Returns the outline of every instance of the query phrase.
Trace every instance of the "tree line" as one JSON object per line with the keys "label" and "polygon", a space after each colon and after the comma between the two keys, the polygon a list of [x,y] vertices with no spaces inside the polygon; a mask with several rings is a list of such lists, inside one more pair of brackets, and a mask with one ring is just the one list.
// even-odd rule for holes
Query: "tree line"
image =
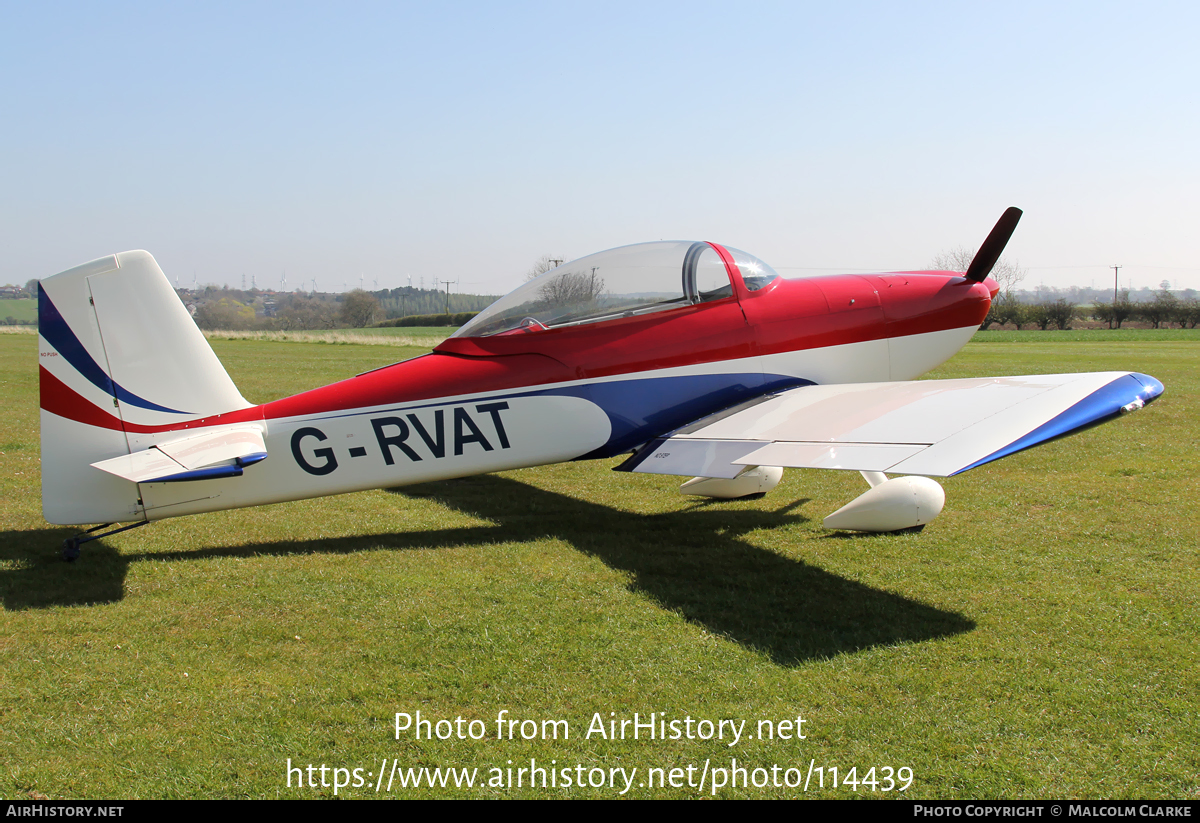
{"label": "tree line", "polygon": [[208,330],[315,330],[345,328],[363,328],[399,318],[407,319],[415,314],[446,318],[448,307],[451,318],[437,324],[454,325],[453,317],[478,311],[495,301],[496,296],[446,293],[438,290],[407,287],[371,292],[359,289],[339,294],[242,290],[211,286],[195,292],[180,290],[179,295],[200,328]]}
{"label": "tree line", "polygon": [[[1032,292],[1017,289],[1028,273],[1017,262],[1000,258],[989,276],[999,285],[999,292],[993,301],[981,328],[1010,325],[1019,330],[1024,327],[1069,329],[1074,321],[1091,320],[1107,324],[1109,328],[1120,328],[1125,322],[1149,322],[1154,329],[1176,325],[1180,328],[1195,328],[1200,321],[1200,297],[1194,289],[1187,289],[1178,294],[1171,291],[1168,282],[1163,281],[1156,292],[1144,287],[1133,294],[1129,289],[1119,292],[1110,300],[1107,290],[1073,287],[1063,290],[1041,286]],[[971,248],[959,247],[936,255],[929,266],[935,270],[963,272],[968,268],[975,253]]]}
{"label": "tree line", "polygon": [[1152,299],[1147,301],[1133,301],[1128,290],[1120,292],[1115,300],[1097,301],[1091,304],[1079,304],[1065,296],[1047,296],[1033,302],[1025,302],[1014,291],[1003,292],[993,301],[981,328],[986,329],[992,325],[1013,325],[1019,330],[1024,327],[1069,329],[1074,321],[1091,320],[1107,324],[1108,328],[1120,328],[1125,322],[1149,322],[1152,328],[1168,328],[1173,324],[1181,328],[1195,329],[1200,322],[1200,300],[1193,296],[1181,297],[1164,288],[1155,293]]}

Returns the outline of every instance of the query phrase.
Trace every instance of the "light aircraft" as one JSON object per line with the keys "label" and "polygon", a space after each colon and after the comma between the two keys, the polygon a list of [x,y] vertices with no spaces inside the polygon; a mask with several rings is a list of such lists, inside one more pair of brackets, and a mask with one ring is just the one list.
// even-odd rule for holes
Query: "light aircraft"
{"label": "light aircraft", "polygon": [[823,520],[828,528],[867,531],[920,529],[940,513],[945,495],[936,481],[1141,407],[1164,391],[1150,376],[1125,372],[914,381],[965,346],[982,321],[999,287],[988,276],[1022,214],[1006,210],[965,273],[924,271],[784,278],[751,254],[712,242],[653,242],[612,249],[563,264],[503,296],[428,354],[260,406],[245,402],[150,254],[136,250],[100,258],[43,280],[39,287],[41,435],[44,517],[54,524],[103,524],[65,541],[64,557],[75,559],[81,543],[164,518],[629,453],[619,470],[691,476],[681,491],[715,498],[766,493],[778,483],[784,467],[859,470],[872,488]]}

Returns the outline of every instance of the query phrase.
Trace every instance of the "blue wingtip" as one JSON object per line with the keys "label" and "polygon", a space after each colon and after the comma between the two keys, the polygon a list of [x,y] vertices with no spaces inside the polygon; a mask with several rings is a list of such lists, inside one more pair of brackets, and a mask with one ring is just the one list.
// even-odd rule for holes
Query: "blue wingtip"
{"label": "blue wingtip", "polygon": [[1149,404],[1164,392],[1163,384],[1151,376],[1138,373],[1127,373],[1101,388],[1046,423],[1005,447],[954,473],[958,474],[1026,449],[1091,427],[1115,418],[1124,412],[1139,408],[1138,400],[1142,406]]}
{"label": "blue wingtip", "polygon": [[1146,374],[1136,373],[1129,375],[1143,384],[1143,391],[1138,396],[1143,402],[1147,404],[1158,398],[1164,392],[1165,388],[1162,383],[1155,378]]}

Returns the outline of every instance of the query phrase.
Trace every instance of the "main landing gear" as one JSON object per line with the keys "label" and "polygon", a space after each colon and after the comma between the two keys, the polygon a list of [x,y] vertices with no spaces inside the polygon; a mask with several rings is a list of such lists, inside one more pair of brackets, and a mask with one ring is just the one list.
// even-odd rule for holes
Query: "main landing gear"
{"label": "main landing gear", "polygon": [[[889,479],[883,472],[862,471],[861,474],[872,488],[825,518],[823,524],[826,528],[866,532],[894,532],[919,531],[940,514],[945,502],[945,494],[940,484],[930,478],[918,476],[902,476]],[[774,488],[782,478],[782,469],[777,467],[751,467],[731,479],[697,477],[685,482],[680,489],[681,493],[727,499],[762,494]]]}

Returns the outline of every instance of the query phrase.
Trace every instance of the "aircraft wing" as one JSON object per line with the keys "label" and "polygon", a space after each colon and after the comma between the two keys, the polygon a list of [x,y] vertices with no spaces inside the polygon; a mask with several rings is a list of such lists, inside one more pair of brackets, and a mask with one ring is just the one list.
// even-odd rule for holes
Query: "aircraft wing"
{"label": "aircraft wing", "polygon": [[242,475],[243,468],[268,457],[262,431],[258,426],[223,427],[222,428],[157,444],[150,448],[90,464],[96,468],[137,483],[160,482],[180,482]]}
{"label": "aircraft wing", "polygon": [[1148,375],[1128,372],[1094,373],[806,386],[763,397],[696,422],[649,443],[618,468],[626,471],[722,478],[732,478],[748,466],[838,469],[946,477],[1138,409],[1162,394],[1163,384]]}

